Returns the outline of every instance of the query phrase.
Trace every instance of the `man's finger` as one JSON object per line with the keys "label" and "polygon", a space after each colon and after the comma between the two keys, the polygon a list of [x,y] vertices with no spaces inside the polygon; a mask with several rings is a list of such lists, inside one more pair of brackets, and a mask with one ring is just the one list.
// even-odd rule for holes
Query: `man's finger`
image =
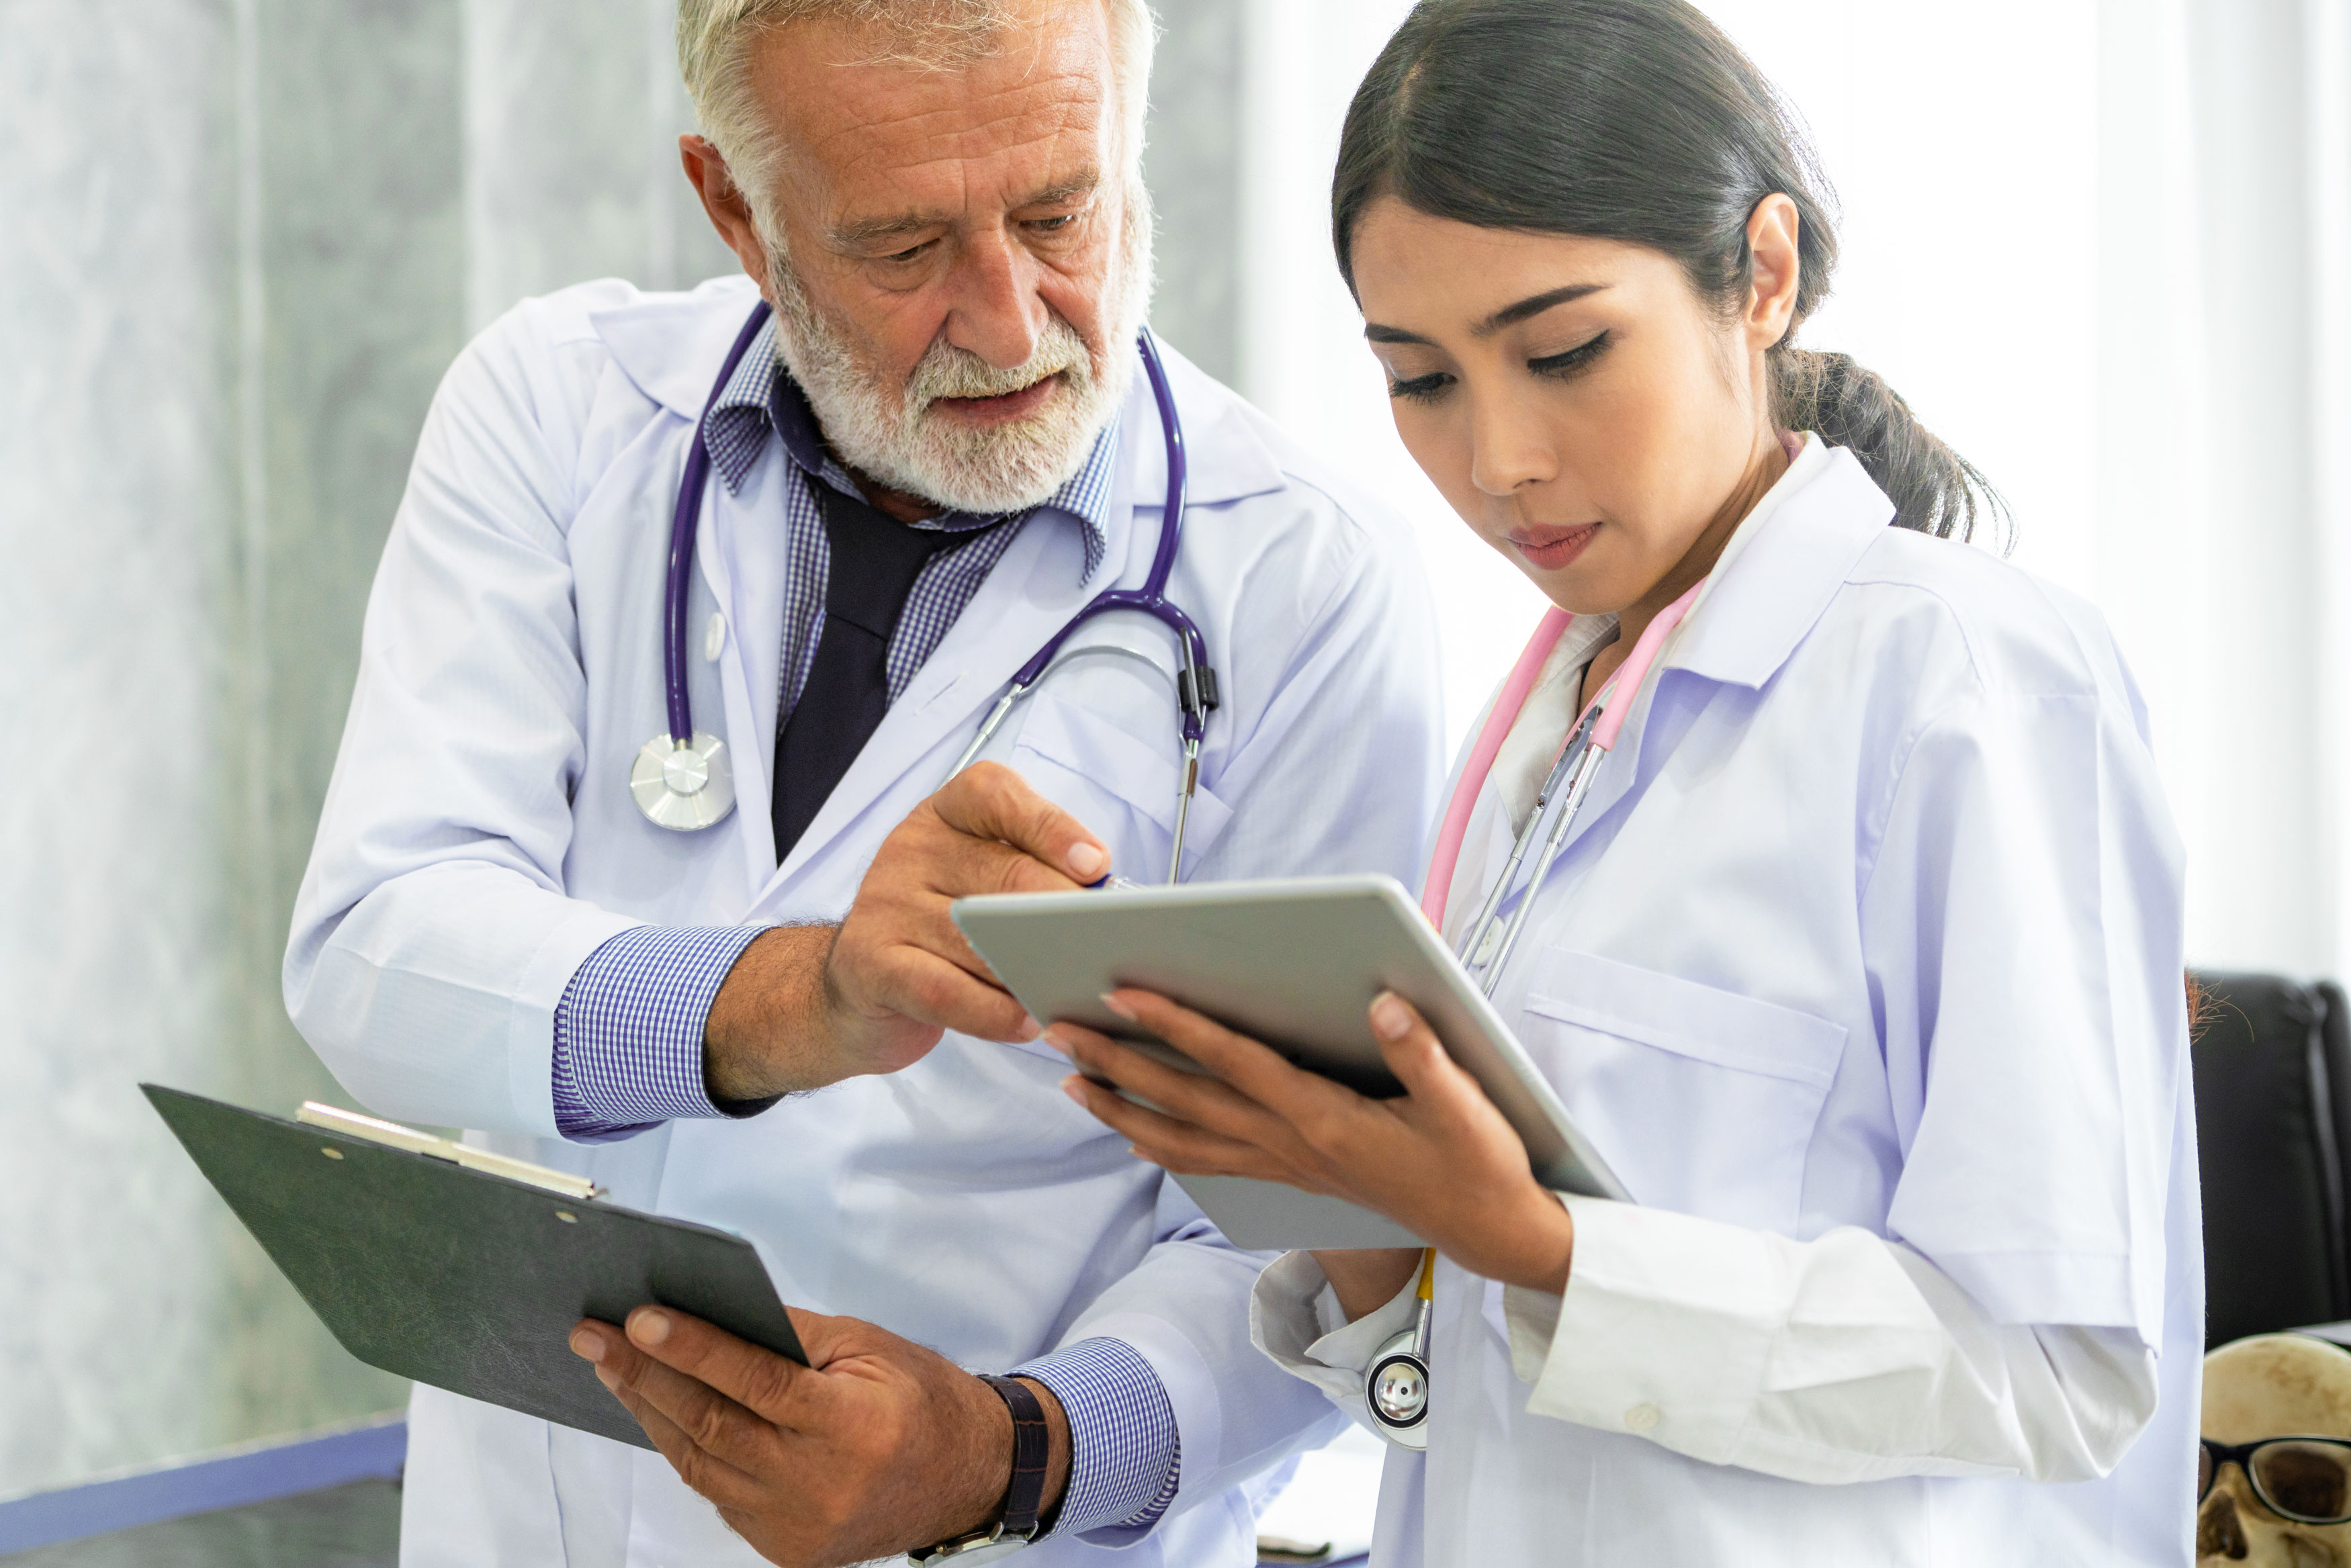
{"label": "man's finger", "polygon": [[920,869],[930,889],[943,898],[1015,893],[1067,892],[1084,886],[1069,877],[1058,864],[1040,858],[1026,848],[996,839],[976,837],[942,821],[932,822],[915,843],[920,852]]}
{"label": "man's finger", "polygon": [[1039,1027],[1011,994],[973,976],[934,951],[908,943],[891,946],[870,988],[880,1002],[893,1011],[923,1023],[999,1043],[1025,1042],[1036,1038]]}
{"label": "man's finger", "polygon": [[654,1446],[689,1488],[721,1507],[757,1507],[763,1498],[760,1485],[752,1478],[700,1448],[656,1406],[632,1386],[617,1381],[611,1387],[615,1397],[638,1422]]}
{"label": "man's finger", "polygon": [[1021,850],[1082,886],[1095,881],[1110,870],[1110,852],[1081,822],[1034,791],[1017,773],[998,763],[982,762],[965,770],[932,797],[933,809],[950,827],[977,838],[998,840]]}
{"label": "man's finger", "polygon": [[789,1305],[784,1308],[811,1368],[821,1371],[844,1355],[862,1354],[870,1350],[874,1329],[872,1324],[852,1317],[824,1314]]}
{"label": "man's finger", "polygon": [[[631,1345],[695,1388],[711,1392],[755,1421],[790,1430],[820,1420],[817,1407],[823,1403],[821,1375],[786,1357],[741,1339],[699,1319],[670,1308],[647,1306],[631,1312],[625,1330]],[[723,1409],[705,1410],[689,1401],[684,1411],[672,1407],[673,1386],[648,1374],[638,1386],[702,1445],[724,1459],[747,1459],[757,1438]]]}
{"label": "man's finger", "polygon": [[[761,1490],[752,1477],[698,1440],[687,1428],[708,1414],[705,1402],[729,1403],[709,1388],[661,1364],[630,1343],[623,1330],[589,1319],[575,1326],[569,1340],[573,1351],[594,1363],[598,1377],[632,1415],[680,1476],[693,1489],[716,1501],[757,1501]],[[758,1419],[737,1407],[737,1413],[747,1421]]]}

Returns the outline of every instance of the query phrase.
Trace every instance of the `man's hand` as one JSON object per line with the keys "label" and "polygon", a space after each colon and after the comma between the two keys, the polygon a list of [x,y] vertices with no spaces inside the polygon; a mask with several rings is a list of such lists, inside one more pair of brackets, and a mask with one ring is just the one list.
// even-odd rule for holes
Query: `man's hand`
{"label": "man's hand", "polygon": [[1001,765],[981,762],[966,770],[914,811],[883,842],[841,926],[786,928],[766,933],[746,950],[716,995],[705,1023],[705,1071],[710,1092],[719,1099],[751,1100],[816,1087],[853,1075],[897,1071],[925,1055],[947,1029],[1000,1042],[1033,1039],[1038,1028],[965,940],[947,913],[953,899],[969,895],[1071,890],[1099,879],[1110,867],[1110,854],[1086,828]]}
{"label": "man's hand", "polygon": [[[575,1325],[569,1343],[635,1417],[686,1484],[716,1505],[726,1523],[770,1562],[791,1568],[833,1568],[893,1555],[983,1528],[995,1517],[1009,1483],[1013,1428],[1009,1412],[996,1391],[933,1352],[859,1320],[789,1311],[810,1366],[805,1367],[670,1308],[641,1307],[629,1315],[626,1332],[590,1319]],[[1023,1378],[1045,1408],[1051,1445],[1042,1507],[1050,1511],[1066,1487],[1071,1450],[1067,1417],[1049,1388]]]}

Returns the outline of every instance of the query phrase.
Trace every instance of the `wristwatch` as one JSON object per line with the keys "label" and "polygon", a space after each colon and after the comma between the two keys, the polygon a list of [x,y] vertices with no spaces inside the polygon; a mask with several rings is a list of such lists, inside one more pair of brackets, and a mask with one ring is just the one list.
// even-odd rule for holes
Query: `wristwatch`
{"label": "wristwatch", "polygon": [[1030,1544],[1040,1532],[1040,1506],[1048,1466],[1049,1431],[1042,1406],[1029,1387],[1011,1378],[983,1375],[981,1379],[1005,1401],[1013,1420],[1013,1452],[1009,1481],[997,1518],[978,1530],[908,1552],[908,1560],[917,1565],[953,1560],[960,1568],[998,1561]]}

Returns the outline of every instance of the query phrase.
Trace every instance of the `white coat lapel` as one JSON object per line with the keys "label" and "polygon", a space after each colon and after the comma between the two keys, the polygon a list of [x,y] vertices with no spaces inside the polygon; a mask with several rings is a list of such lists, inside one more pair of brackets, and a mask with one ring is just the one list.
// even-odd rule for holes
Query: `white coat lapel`
{"label": "white coat lapel", "polygon": [[[1115,583],[1141,583],[1157,536],[1138,537],[1137,528],[1156,529],[1165,482],[1163,432],[1151,393],[1139,372],[1123,410],[1114,494],[1106,516],[1107,547],[1095,572],[1083,577],[1083,541],[1067,523],[1025,527],[935,651],[888,713],[787,859],[753,902],[755,916],[773,908],[875,805],[914,768],[930,769],[922,794],[938,786],[986,707],[997,701],[1012,675],[1094,595]],[[1162,351],[1180,406],[1186,410],[1191,501],[1197,507],[1280,489],[1285,478],[1238,400],[1218,394],[1196,369],[1164,345]],[[752,805],[738,771],[739,810]],[[772,855],[771,828],[758,841]],[[765,759],[760,760],[761,800],[765,800]],[[780,639],[780,618],[770,641]]]}
{"label": "white coat lapel", "polygon": [[760,906],[771,903],[873,808],[912,768],[931,768],[940,775],[924,782],[935,788],[984,706],[995,702],[1014,673],[1124,565],[1132,507],[1113,505],[1110,547],[1093,576],[1083,576],[1083,545],[1074,529],[1064,526],[1026,526],[865,745],[758,899]]}
{"label": "white coat lapel", "polygon": [[1670,642],[1621,732],[1617,750],[1602,764],[1569,842],[1573,847],[1660,762],[1646,753],[1655,703],[1670,683],[1698,680],[1760,690],[1771,680],[1826,609],[1872,542],[1881,535],[1895,509],[1848,451],[1823,448],[1807,452],[1792,475],[1801,483],[1741,526],[1755,533],[1733,545],[1739,552],[1702,596],[1683,630]]}
{"label": "white coat lapel", "polygon": [[[745,860],[747,904],[768,880],[774,858],[768,771],[780,671],[778,652],[782,635],[782,544],[773,530],[746,529],[741,523],[744,507],[773,506],[771,465],[763,465],[757,474],[770,483],[755,483],[742,501],[729,494],[714,472],[706,482],[703,526],[696,540],[696,565],[724,618],[725,645],[719,661],[727,740],[737,789],[737,819],[730,824]],[[689,659],[702,658],[707,631],[689,628]],[[761,558],[746,561],[747,549]]]}

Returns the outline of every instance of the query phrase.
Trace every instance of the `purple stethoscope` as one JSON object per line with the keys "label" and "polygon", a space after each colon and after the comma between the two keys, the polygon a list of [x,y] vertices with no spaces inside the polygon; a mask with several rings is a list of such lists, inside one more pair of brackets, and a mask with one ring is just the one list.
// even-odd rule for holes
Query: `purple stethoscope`
{"label": "purple stethoscope", "polygon": [[[1179,414],[1153,336],[1146,327],[1136,339],[1163,430],[1168,476],[1159,537],[1149,573],[1140,588],[1103,590],[1088,602],[1019,670],[948,776],[960,772],[978,755],[1016,705],[1039,684],[1074,632],[1097,617],[1115,611],[1135,611],[1155,618],[1176,636],[1181,664],[1176,681],[1183,753],[1168,880],[1178,880],[1189,807],[1196,791],[1207,714],[1218,706],[1217,682],[1199,628],[1165,593],[1181,540],[1186,496],[1187,463]],[[723,740],[694,729],[686,678],[687,610],[691,570],[710,460],[705,441],[695,439],[690,445],[673,518],[665,587],[664,657],[668,729],[642,746],[632,765],[630,789],[641,812],[658,826],[684,833],[723,821],[736,805],[732,768]],[[753,308],[717,375],[703,416],[722,393],[771,313],[764,298]]]}

